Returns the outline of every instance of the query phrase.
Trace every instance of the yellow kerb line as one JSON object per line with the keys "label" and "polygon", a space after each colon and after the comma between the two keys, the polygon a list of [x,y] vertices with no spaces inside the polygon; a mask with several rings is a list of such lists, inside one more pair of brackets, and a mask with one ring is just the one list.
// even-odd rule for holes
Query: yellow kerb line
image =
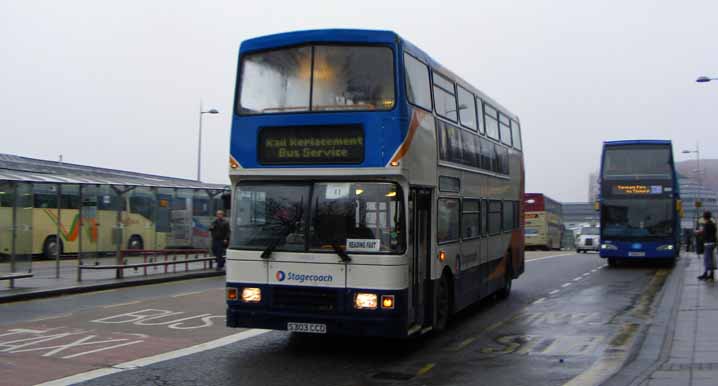
{"label": "yellow kerb line", "polygon": [[422,376],[426,374],[433,369],[434,366],[435,368],[435,363],[428,363],[420,369],[418,371],[416,374],[416,376]]}

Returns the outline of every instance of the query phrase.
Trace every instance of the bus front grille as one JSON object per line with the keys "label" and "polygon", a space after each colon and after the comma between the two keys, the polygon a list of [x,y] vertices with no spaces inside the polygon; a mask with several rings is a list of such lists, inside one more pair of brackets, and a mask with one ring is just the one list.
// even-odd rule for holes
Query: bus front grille
{"label": "bus front grille", "polygon": [[333,311],[337,308],[337,291],[322,288],[300,287],[292,287],[276,286],[273,290],[272,306],[281,309],[300,311],[322,311],[326,312]]}

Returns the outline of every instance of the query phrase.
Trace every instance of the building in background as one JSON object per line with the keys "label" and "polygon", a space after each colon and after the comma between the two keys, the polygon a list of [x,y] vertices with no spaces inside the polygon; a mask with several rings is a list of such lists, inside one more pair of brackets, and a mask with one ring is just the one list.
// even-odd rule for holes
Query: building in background
{"label": "building in background", "polygon": [[562,222],[566,229],[574,231],[577,235],[582,227],[593,226],[598,226],[599,220],[599,212],[594,209],[594,202],[569,202],[561,204],[562,210]]}
{"label": "building in background", "polygon": [[[690,178],[683,176],[679,176],[679,182],[681,198],[684,210],[684,216],[681,222],[682,229],[694,229],[698,219],[704,211],[711,211],[714,215],[714,217],[718,216],[718,194],[706,185],[701,186],[695,178]],[[700,202],[700,208],[696,208],[696,201]]]}
{"label": "building in background", "polygon": [[588,202],[591,203],[596,202],[600,193],[599,172],[591,172],[588,177]]}

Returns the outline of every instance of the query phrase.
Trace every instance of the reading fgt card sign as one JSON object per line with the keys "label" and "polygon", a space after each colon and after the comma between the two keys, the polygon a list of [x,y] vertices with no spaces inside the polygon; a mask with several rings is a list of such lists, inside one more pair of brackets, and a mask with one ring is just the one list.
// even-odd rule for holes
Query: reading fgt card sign
{"label": "reading fgt card sign", "polygon": [[346,246],[347,244],[347,251],[360,252],[375,252],[380,251],[380,239],[347,239]]}

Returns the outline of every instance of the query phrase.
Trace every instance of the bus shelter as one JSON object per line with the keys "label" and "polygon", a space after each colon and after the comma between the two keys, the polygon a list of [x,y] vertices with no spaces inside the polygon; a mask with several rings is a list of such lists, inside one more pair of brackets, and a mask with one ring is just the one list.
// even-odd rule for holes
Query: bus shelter
{"label": "bus shelter", "polygon": [[155,250],[188,248],[209,249],[209,225],[216,210],[226,209],[229,202],[227,185],[202,183],[197,181],[46,161],[0,154],[0,276],[33,272],[33,260],[55,260],[55,277],[60,277],[60,260],[66,258],[77,258],[78,266],[108,262],[119,264],[126,250]]}

